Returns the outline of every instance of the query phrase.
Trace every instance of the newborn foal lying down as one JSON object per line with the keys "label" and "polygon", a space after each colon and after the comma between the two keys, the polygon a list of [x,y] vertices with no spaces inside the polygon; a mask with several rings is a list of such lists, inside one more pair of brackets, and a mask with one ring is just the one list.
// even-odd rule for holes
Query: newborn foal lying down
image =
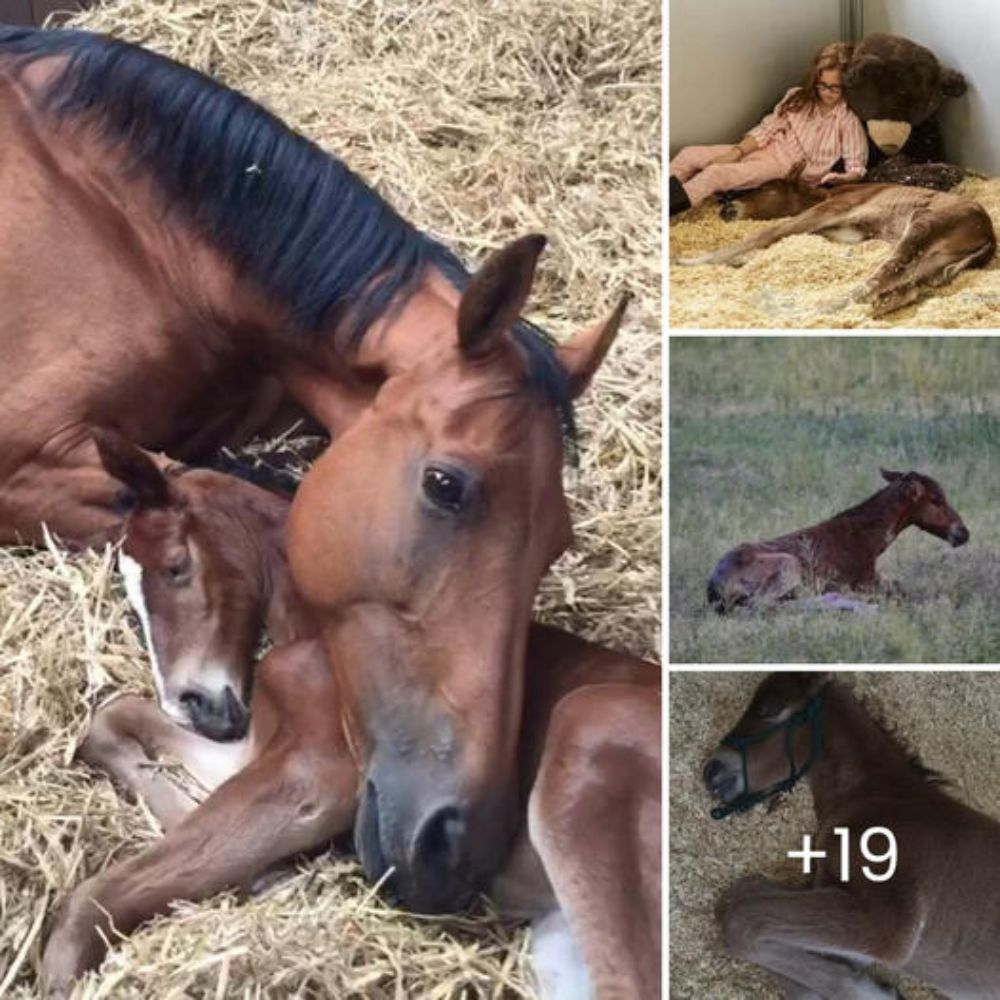
{"label": "newborn foal lying down", "polygon": [[818,524],[766,541],[742,544],[726,553],[718,562],[709,579],[707,590],[708,601],[722,614],[734,606],[771,602],[793,597],[802,586],[823,590],[838,586],[874,590],[880,583],[875,561],[904,529],[912,525],[948,541],[954,548],[965,544],[971,536],[959,515],[949,504],[938,482],[916,472],[905,473],[880,470],[888,485],[865,501]]}
{"label": "newborn foal lying down", "polygon": [[[227,886],[247,886],[280,860],[320,846],[352,828],[358,804],[363,741],[352,719],[341,714],[340,677],[310,633],[309,617],[288,582],[281,545],[282,500],[241,481],[202,470],[166,477],[140,453],[116,436],[102,435],[98,442],[107,470],[127,484],[136,500],[126,525],[122,554],[159,678],[160,703],[191,654],[171,655],[169,642],[184,632],[187,647],[216,648],[219,690],[203,694],[206,703],[226,705],[226,691],[244,698],[251,661],[244,632],[258,626],[265,609],[276,640],[297,639],[276,648],[259,664],[252,685],[249,731],[232,730],[223,744],[177,724],[188,719],[135,696],[120,697],[98,711],[79,754],[143,797],[166,828],[161,844],[85,882],[70,895],[46,948],[43,969],[50,991],[67,990],[73,978],[100,962],[109,921],[124,934],[178,899],[201,899]],[[595,646],[559,630],[537,625],[531,628],[519,755],[524,817],[505,864],[488,890],[504,914],[534,921],[533,954],[544,995],[563,998],[594,996],[660,997],[660,803],[659,670],[651,664]],[[447,871],[450,845],[446,826],[420,830],[410,849],[430,854]],[[162,756],[177,758],[205,790],[204,802],[148,762]],[[241,612],[227,626],[232,655],[225,655],[217,634],[224,608]],[[231,602],[236,580],[243,596]]]}
{"label": "newborn foal lying down", "polygon": [[[934,985],[952,1000],[988,1000],[1000,996],[1000,822],[956,800],[926,768],[874,719],[846,686],[827,674],[773,673],[758,688],[747,710],[704,765],[704,785],[722,804],[711,813],[716,818],[748,809],[807,776],[816,814],[815,850],[824,851],[810,888],[788,886],[756,876],[736,881],[719,910],[727,951],[768,971],[786,997],[871,1000],[899,995],[879,985],[866,972],[875,961]],[[884,832],[865,858],[863,835],[874,827],[890,831],[895,844],[894,871],[884,861],[865,865],[882,855]],[[849,829],[847,873],[841,870],[842,841],[836,830]]]}
{"label": "newborn foal lying down", "polygon": [[835,242],[856,243],[874,238],[895,242],[891,256],[852,294],[856,301],[870,303],[873,315],[882,315],[914,302],[924,289],[948,284],[965,268],[986,266],[996,253],[996,239],[990,216],[979,203],[958,195],[918,187],[890,184],[848,184],[833,190],[803,186],[794,171],[787,179],[772,182],[757,190],[740,194],[723,208],[723,218],[768,219],[791,216],[736,243],[698,257],[677,259],[678,265],[727,264],[741,266],[749,252],[766,248],[788,236],[814,233]]}

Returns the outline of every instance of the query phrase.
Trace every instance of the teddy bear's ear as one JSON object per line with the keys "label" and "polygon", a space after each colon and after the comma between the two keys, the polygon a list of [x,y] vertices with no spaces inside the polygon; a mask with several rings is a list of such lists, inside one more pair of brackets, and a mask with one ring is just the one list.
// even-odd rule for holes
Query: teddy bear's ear
{"label": "teddy bear's ear", "polygon": [[962,96],[968,90],[966,79],[960,72],[945,68],[942,68],[941,81],[941,91],[944,97],[955,98]]}

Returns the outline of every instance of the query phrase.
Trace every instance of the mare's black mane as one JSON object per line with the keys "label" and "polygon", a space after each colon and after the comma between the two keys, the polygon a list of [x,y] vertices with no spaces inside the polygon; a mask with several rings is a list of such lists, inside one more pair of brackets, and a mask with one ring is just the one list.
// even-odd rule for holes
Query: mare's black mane
{"label": "mare's black mane", "polygon": [[[343,164],[251,100],[202,73],[140,47],[93,33],[63,30],[46,31],[0,26],[0,55],[26,62],[49,55],[67,55],[66,67],[55,76],[46,93],[46,109],[58,118],[83,119],[107,142],[126,150],[128,169],[149,172],[167,202],[289,312],[293,329],[317,335],[342,322],[355,344],[374,320],[413,291],[425,267],[433,264],[461,289],[469,274],[454,253],[401,218],[392,207]],[[545,332],[523,320],[513,332],[526,357],[529,385],[557,408],[568,436],[573,438],[573,418],[568,379]]]}

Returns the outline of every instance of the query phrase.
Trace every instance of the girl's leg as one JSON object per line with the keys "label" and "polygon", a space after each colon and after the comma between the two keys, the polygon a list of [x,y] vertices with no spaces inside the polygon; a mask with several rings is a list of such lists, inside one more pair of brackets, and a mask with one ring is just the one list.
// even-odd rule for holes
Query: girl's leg
{"label": "girl's leg", "polygon": [[683,183],[711,164],[715,158],[731,150],[732,145],[707,145],[684,147],[670,163],[669,173]]}
{"label": "girl's leg", "polygon": [[714,164],[707,167],[684,184],[684,188],[692,205],[697,205],[715,193],[722,191],[755,188],[769,181],[785,177],[791,169],[787,159],[777,151],[767,147],[756,151],[738,162],[730,164]]}

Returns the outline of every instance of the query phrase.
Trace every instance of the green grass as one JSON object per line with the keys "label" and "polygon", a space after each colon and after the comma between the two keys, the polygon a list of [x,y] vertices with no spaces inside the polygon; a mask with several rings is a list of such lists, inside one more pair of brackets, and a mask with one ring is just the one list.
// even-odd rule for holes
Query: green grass
{"label": "green grass", "polygon": [[[673,337],[670,350],[670,660],[674,662],[997,662],[1000,654],[1000,338],[737,338]],[[878,615],[776,609],[719,617],[706,605],[705,583],[719,556],[740,542],[767,538],[820,521],[866,498],[882,486],[878,467],[925,472],[937,479],[971,531],[971,542],[959,549],[911,527],[880,557],[879,572],[899,582],[906,596],[899,600],[879,599]]]}

